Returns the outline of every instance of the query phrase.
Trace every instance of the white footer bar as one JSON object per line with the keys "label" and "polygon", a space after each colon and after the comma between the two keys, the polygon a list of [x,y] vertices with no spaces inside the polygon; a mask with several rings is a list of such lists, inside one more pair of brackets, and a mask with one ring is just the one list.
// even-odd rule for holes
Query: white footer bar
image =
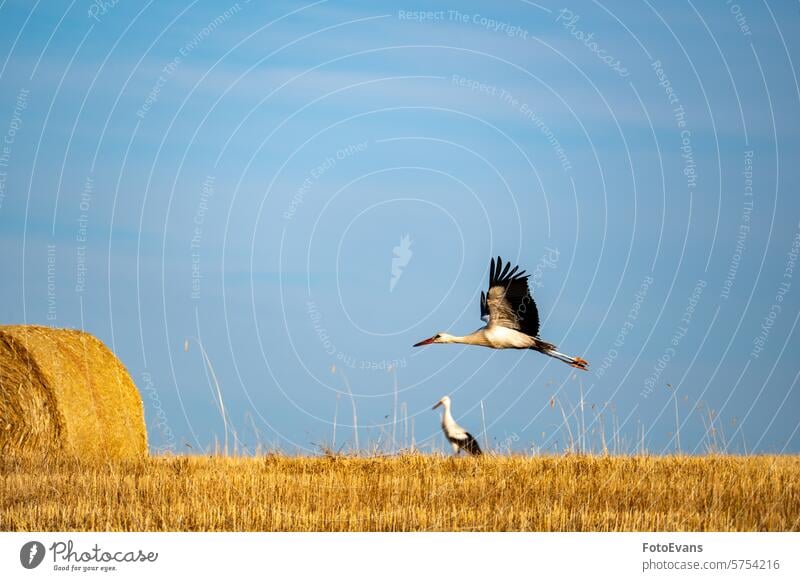
{"label": "white footer bar", "polygon": [[800,579],[800,533],[365,533],[0,533],[0,579],[87,578],[122,579],[223,579],[227,581],[257,575],[259,579],[388,580],[414,581],[445,576],[462,581],[504,579],[615,579]]}

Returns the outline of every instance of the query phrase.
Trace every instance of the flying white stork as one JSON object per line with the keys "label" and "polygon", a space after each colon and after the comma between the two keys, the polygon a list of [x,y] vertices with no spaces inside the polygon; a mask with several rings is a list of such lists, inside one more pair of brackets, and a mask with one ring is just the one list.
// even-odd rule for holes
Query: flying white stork
{"label": "flying white stork", "polygon": [[441,425],[444,433],[451,445],[454,453],[458,455],[461,450],[464,450],[471,455],[476,456],[481,455],[482,452],[476,439],[459,425],[455,421],[451,413],[451,401],[448,396],[444,396],[433,407],[434,410],[440,406],[444,406]]}
{"label": "flying white stork", "polygon": [[511,269],[511,263],[504,264],[499,256],[496,261],[492,258],[490,267],[489,288],[487,293],[481,292],[481,317],[487,324],[469,335],[457,336],[442,332],[415,344],[414,347],[436,343],[458,343],[483,346],[498,349],[532,349],[569,364],[579,369],[586,370],[589,363],[580,357],[572,357],[557,351],[555,346],[538,338],[540,323],[538,311],[528,286],[528,275],[523,271],[517,273],[518,265]]}

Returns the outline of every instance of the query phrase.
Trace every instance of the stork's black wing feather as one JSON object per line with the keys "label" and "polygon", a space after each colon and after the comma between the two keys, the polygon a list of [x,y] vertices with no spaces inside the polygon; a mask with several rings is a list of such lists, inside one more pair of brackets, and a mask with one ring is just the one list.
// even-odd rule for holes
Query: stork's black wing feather
{"label": "stork's black wing feather", "polygon": [[477,456],[482,454],[482,450],[481,450],[477,440],[473,437],[470,433],[466,432],[466,440],[459,443],[463,449],[473,456]]}
{"label": "stork's black wing feather", "polygon": [[480,305],[480,311],[481,319],[488,323],[490,319],[490,316],[486,300],[486,295],[482,290],[481,294]]}
{"label": "stork's black wing feather", "polygon": [[[524,271],[518,272],[518,265],[511,269],[511,263],[503,264],[502,259],[498,256],[497,260],[491,259],[489,291],[486,296],[485,303],[492,324],[514,329],[534,337],[538,336],[540,324],[538,310],[529,289],[528,280],[530,275],[526,275]],[[482,313],[484,308],[482,299]]]}

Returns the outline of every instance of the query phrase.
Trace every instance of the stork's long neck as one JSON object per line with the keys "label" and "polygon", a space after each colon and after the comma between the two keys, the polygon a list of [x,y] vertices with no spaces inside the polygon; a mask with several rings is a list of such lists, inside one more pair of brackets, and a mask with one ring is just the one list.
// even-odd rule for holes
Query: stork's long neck
{"label": "stork's long neck", "polygon": [[448,402],[443,405],[444,409],[442,415],[442,425],[445,427],[449,427],[455,425],[455,421],[451,413],[451,404]]}
{"label": "stork's long neck", "polygon": [[464,336],[444,335],[442,342],[453,343],[488,346],[491,346],[485,335],[485,327],[482,327],[474,332]]}

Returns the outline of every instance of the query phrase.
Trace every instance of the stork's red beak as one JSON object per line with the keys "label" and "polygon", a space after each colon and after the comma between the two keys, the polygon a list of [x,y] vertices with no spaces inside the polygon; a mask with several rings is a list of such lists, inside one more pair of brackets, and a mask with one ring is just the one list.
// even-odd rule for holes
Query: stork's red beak
{"label": "stork's red beak", "polygon": [[437,337],[435,336],[429,338],[419,342],[413,345],[413,347],[423,346],[426,345],[434,343],[434,339]]}

